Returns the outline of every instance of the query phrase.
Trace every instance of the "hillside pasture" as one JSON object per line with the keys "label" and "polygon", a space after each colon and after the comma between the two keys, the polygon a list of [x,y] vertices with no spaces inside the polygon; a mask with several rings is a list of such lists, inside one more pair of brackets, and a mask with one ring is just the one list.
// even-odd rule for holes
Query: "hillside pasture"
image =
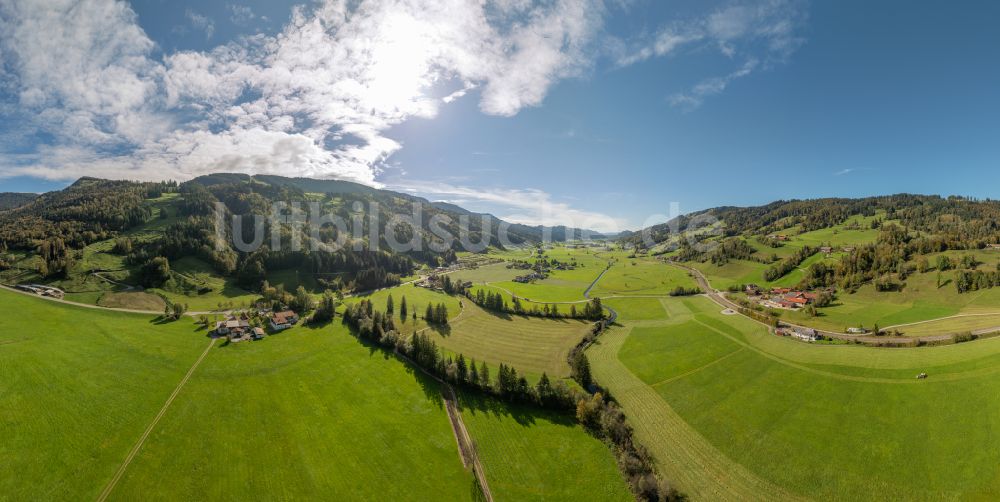
{"label": "hillside pasture", "polygon": [[133,462],[110,498],[118,500],[154,499],[308,499],[320,494],[329,499],[464,500],[473,499],[474,477],[462,467],[437,383],[382,351],[363,345],[336,323],[321,329],[296,328],[262,341],[215,346]]}
{"label": "hillside pasture", "polygon": [[591,296],[602,297],[616,295],[666,295],[678,287],[691,288],[697,286],[693,278],[689,276],[688,272],[653,259],[643,258],[623,258],[612,265],[597,283],[591,292]]}
{"label": "hillside pasture", "polygon": [[19,500],[59,499],[64,500],[96,499],[136,441],[184,375],[207,346],[207,340],[190,320],[158,324],[153,317],[73,307],[0,289],[0,381],[4,382],[0,394],[0,471],[0,499]]}
{"label": "hillside pasture", "polygon": [[[994,467],[1000,462],[1000,440],[989,432],[1000,425],[1000,383],[1000,339],[942,347],[906,349],[878,349],[849,345],[814,345],[770,335],[764,327],[740,316],[721,316],[718,306],[703,297],[668,301],[681,304],[687,312],[657,326],[625,326],[608,331],[588,352],[597,378],[621,401],[641,442],[651,449],[664,473],[695,499],[782,498],[801,497],[826,500],[887,499],[962,499],[989,498],[1000,491]],[[914,379],[922,371],[931,375],[925,380]]]}
{"label": "hillside pasture", "polygon": [[462,353],[465,357],[487,362],[495,370],[497,365],[504,363],[536,378],[544,372],[553,378],[568,378],[570,371],[567,360],[569,351],[582,340],[592,327],[591,322],[567,319],[552,319],[492,313],[466,301],[463,314],[446,330],[430,330],[439,346],[453,353]]}

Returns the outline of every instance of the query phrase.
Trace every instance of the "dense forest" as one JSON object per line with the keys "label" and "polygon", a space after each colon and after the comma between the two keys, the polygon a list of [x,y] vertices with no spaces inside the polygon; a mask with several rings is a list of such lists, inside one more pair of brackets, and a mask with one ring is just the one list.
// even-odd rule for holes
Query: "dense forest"
{"label": "dense forest", "polygon": [[[538,227],[510,224],[489,215],[476,214],[450,204],[433,203],[417,197],[340,180],[320,180],[222,173],[204,176],[183,183],[116,181],[82,178],[65,189],[30,198],[4,193],[12,209],[0,211],[0,247],[41,257],[36,271],[43,277],[66,277],[86,245],[112,239],[114,253],[123,257],[126,264],[136,270],[143,285],[156,286],[163,282],[157,274],[165,262],[193,256],[209,264],[220,276],[233,277],[241,288],[257,291],[271,270],[293,269],[316,278],[318,286],[330,290],[361,291],[395,285],[421,265],[442,266],[455,262],[457,249],[478,250],[537,241],[547,234],[558,240],[583,234],[579,229]],[[132,238],[129,232],[154,222],[156,213],[163,220],[154,238]],[[401,216],[418,218],[419,233]],[[159,200],[160,212],[152,200],[171,193],[168,204]],[[217,229],[217,208],[222,208],[222,230]],[[306,221],[322,221],[323,225],[313,228],[301,224]],[[3,255],[0,267],[9,267],[11,259]],[[278,214],[277,224],[267,216]],[[509,241],[499,238],[503,229]],[[344,224],[334,224],[334,215]]]}
{"label": "dense forest", "polygon": [[[952,250],[976,250],[996,246],[1000,241],[1000,202],[992,200],[900,194],[856,199],[828,199],[780,201],[762,206],[745,208],[723,207],[684,216],[643,231],[655,242],[671,242],[669,246],[657,252],[675,251],[673,259],[681,261],[699,261],[722,265],[731,260],[747,260],[770,264],[761,277],[766,281],[775,281],[798,267],[819,249],[807,245],[779,262],[774,253],[759,252],[748,242],[752,238],[769,247],[783,247],[784,232],[807,232],[846,224],[851,217],[868,217],[863,228],[856,222],[846,225],[844,229],[876,229],[878,233],[874,242],[849,247],[836,265],[819,261],[806,269],[805,277],[798,286],[805,289],[836,287],[851,291],[864,284],[872,284],[880,291],[895,291],[904,288],[907,277],[914,272],[955,270],[955,286],[960,293],[998,286],[998,271],[979,270],[971,256],[951,264],[946,258],[942,263],[930,264],[921,256]],[[639,232],[624,236],[619,241],[640,250],[650,245]],[[716,232],[693,232],[709,224],[720,230]],[[669,240],[682,234],[684,238]]]}
{"label": "dense forest", "polygon": [[2,192],[0,195],[0,211],[13,209],[27,204],[36,198],[37,194],[28,193],[6,192]]}
{"label": "dense forest", "polygon": [[621,235],[620,241],[629,245],[644,247],[643,233],[647,234],[653,243],[664,242],[674,235],[704,226],[714,221],[723,221],[722,232],[729,236],[768,235],[794,227],[807,231],[822,229],[843,223],[853,216],[875,216],[878,211],[885,211],[885,220],[896,220],[907,229],[935,235],[949,249],[969,249],[1000,241],[1000,201],[975,199],[955,196],[945,198],[938,196],[898,194],[854,199],[838,198],[780,201],[757,207],[719,207],[678,217],[669,222],[653,226],[642,231]]}

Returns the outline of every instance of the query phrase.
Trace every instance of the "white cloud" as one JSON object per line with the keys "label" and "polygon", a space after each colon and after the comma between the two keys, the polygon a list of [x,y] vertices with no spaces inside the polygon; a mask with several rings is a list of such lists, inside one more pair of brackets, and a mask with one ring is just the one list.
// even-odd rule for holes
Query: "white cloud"
{"label": "white cloud", "polygon": [[240,26],[244,26],[257,17],[249,6],[234,4],[228,4],[227,7],[231,13],[230,18],[231,22]]}
{"label": "white cloud", "polygon": [[206,39],[211,39],[214,33],[215,27],[214,21],[210,18],[204,15],[198,13],[188,8],[185,12],[185,16],[195,28],[205,32]]}
{"label": "white cloud", "polygon": [[806,15],[803,0],[758,0],[740,2],[715,10],[704,17],[681,22],[673,22],[659,30],[655,36],[629,48],[619,40],[610,47],[619,66],[626,66],[657,57],[667,56],[685,47],[713,47],[727,58],[740,61],[739,68],[723,76],[704,79],[686,92],[674,94],[667,98],[671,104],[690,110],[699,107],[706,97],[720,93],[734,80],[748,75],[757,69],[766,68],[785,61],[804,41],[795,32],[804,22]]}
{"label": "white cloud", "polygon": [[674,106],[682,107],[688,110],[694,109],[700,106],[706,98],[720,93],[724,91],[732,81],[748,75],[754,71],[758,64],[757,60],[751,58],[742,67],[731,73],[722,77],[714,77],[706,79],[698,83],[687,92],[683,93],[676,93],[668,97],[668,102]]}
{"label": "white cloud", "polygon": [[420,182],[410,181],[397,187],[402,190],[421,194],[433,198],[439,198],[467,208],[483,212],[491,212],[500,218],[513,223],[553,226],[562,225],[605,232],[618,232],[627,228],[625,220],[596,212],[582,210],[574,208],[567,203],[554,201],[551,194],[537,189],[516,189],[496,188],[480,189],[435,182]]}
{"label": "white cloud", "polygon": [[158,82],[162,75],[162,67],[147,59],[154,44],[137,25],[134,12],[125,4],[98,0],[50,0],[42,2],[15,2],[4,0],[0,2],[0,48],[10,72],[21,112],[31,121],[24,127],[35,127],[58,135],[72,143],[83,142],[101,147],[123,142],[143,141],[166,127],[165,120],[154,112],[159,105]]}
{"label": "white cloud", "polygon": [[[57,138],[33,155],[0,164],[0,176],[22,173],[65,179],[89,173],[109,176],[186,178],[221,168],[258,172],[281,169],[286,174],[347,178],[373,184],[388,157],[403,146],[383,134],[388,129],[413,117],[435,117],[438,108],[477,88],[484,113],[510,116],[523,108],[539,105],[555,81],[585,72],[591,60],[587,50],[601,26],[603,10],[601,0],[555,0],[541,4],[519,1],[419,0],[333,0],[294,9],[290,22],[275,36],[250,36],[206,52],[183,51],[154,57],[154,45],[137,23],[136,15],[125,2],[113,0],[0,0],[0,49],[5,67],[11,69],[18,110],[31,113],[34,127]],[[186,18],[210,38],[214,31],[214,20],[188,9]],[[254,18],[253,11],[243,6],[228,5],[234,24]]]}

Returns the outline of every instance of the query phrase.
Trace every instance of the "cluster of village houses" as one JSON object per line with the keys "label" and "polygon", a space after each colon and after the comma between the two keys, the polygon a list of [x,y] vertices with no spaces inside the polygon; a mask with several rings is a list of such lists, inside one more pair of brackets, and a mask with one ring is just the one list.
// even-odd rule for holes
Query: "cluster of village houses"
{"label": "cluster of village houses", "polygon": [[[231,342],[236,342],[263,339],[266,334],[264,328],[251,326],[249,316],[244,312],[229,315],[225,320],[217,322],[213,334],[217,338],[225,337]],[[299,317],[295,312],[288,310],[277,312],[263,310],[258,313],[268,318],[268,326],[272,333],[280,332],[291,327],[299,321]]]}
{"label": "cluster of village houses", "polygon": [[768,292],[763,291],[760,287],[755,284],[750,284],[745,287],[745,292],[750,298],[767,307],[794,310],[804,307],[815,302],[818,297],[817,293],[795,290],[791,288],[783,288],[777,287],[773,288]]}
{"label": "cluster of village houses", "polygon": [[548,278],[551,270],[574,270],[577,266],[572,263],[567,263],[553,260],[555,261],[551,265],[546,261],[538,261],[533,265],[523,261],[515,261],[507,265],[508,269],[532,270],[530,273],[518,276],[513,279],[514,282],[523,283],[529,283],[536,280],[543,280]]}
{"label": "cluster of village houses", "polygon": [[[435,273],[430,275],[415,283],[415,286],[428,289],[439,292],[444,292],[444,275],[439,275]],[[462,282],[456,281],[453,286],[457,289],[466,289],[472,286],[472,281],[466,281]]]}

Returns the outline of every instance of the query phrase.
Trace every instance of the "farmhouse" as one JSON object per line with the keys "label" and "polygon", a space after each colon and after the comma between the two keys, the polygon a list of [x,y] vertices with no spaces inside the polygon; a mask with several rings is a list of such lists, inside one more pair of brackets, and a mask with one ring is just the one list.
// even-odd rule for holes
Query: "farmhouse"
{"label": "farmhouse", "polygon": [[820,247],[820,252],[826,254],[831,254],[833,250],[832,247],[828,246],[824,246]]}
{"label": "farmhouse", "polygon": [[771,291],[771,297],[760,302],[771,307],[790,309],[797,309],[805,306],[814,303],[819,296],[815,293],[793,290],[789,288],[773,288]]}
{"label": "farmhouse", "polygon": [[799,327],[793,329],[789,336],[791,336],[802,341],[811,342],[817,341],[819,338],[817,334],[816,330],[809,328],[797,328]]}
{"label": "farmhouse", "polygon": [[281,331],[292,327],[299,320],[297,314],[290,310],[274,313],[273,313],[270,318],[269,322],[270,326],[273,331]]}
{"label": "farmhouse", "polygon": [[749,296],[758,296],[762,293],[762,289],[756,284],[749,284],[745,286],[745,293]]}

